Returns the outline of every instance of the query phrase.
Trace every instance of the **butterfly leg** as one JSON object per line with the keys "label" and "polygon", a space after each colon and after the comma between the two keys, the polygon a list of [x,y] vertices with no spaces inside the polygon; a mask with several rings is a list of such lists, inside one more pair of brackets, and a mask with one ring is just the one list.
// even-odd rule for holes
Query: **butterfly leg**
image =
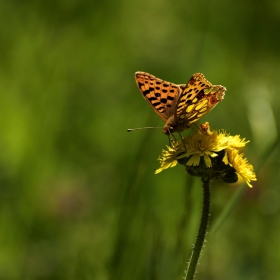
{"label": "butterfly leg", "polygon": [[[202,124],[199,126],[195,123],[192,124],[195,125],[200,132],[208,136],[211,134],[209,123],[210,122],[204,122],[206,123]],[[193,127],[192,129],[194,130]],[[196,130],[195,132],[197,132]]]}
{"label": "butterfly leg", "polygon": [[195,133],[196,132],[198,131],[195,131],[195,129],[193,127],[194,124],[199,131],[200,129],[200,128],[196,123],[192,123],[191,127]]}
{"label": "butterfly leg", "polygon": [[195,133],[197,132],[193,127],[194,124],[198,130],[205,134],[205,132],[200,128],[202,127],[200,127],[195,123],[194,122],[191,126],[191,127]]}
{"label": "butterfly leg", "polygon": [[170,133],[168,136],[169,140],[169,143],[170,147],[173,147],[173,143],[176,142],[176,139],[174,135]]}
{"label": "butterfly leg", "polygon": [[181,139],[183,146],[184,144],[185,152],[187,152],[187,150],[182,136],[180,132],[178,130],[178,133]]}

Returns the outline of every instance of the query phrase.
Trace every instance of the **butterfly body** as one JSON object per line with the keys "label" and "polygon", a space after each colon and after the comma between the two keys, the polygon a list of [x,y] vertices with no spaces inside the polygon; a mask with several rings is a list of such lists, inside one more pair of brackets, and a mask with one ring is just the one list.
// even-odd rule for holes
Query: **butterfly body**
{"label": "butterfly body", "polygon": [[197,73],[192,76],[187,84],[178,85],[164,81],[150,74],[143,72],[136,72],[135,74],[136,82],[140,91],[145,99],[153,109],[165,122],[163,133],[168,135],[174,132],[181,132],[189,128],[195,122],[215,107],[217,103],[223,100],[226,89],[225,87],[218,85],[213,85],[205,79],[203,74]]}

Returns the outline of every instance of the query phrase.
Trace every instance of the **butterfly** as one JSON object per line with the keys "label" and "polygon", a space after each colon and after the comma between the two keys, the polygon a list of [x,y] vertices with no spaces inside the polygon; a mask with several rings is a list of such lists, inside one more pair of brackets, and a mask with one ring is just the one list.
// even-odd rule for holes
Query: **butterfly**
{"label": "butterfly", "polygon": [[223,100],[226,88],[220,85],[213,85],[208,81],[205,78],[203,74],[199,73],[194,74],[190,79],[187,84],[183,84],[177,85],[160,79],[146,72],[136,72],[135,75],[136,82],[140,91],[145,99],[153,109],[165,122],[163,129],[163,133],[169,135],[175,132],[181,132],[191,127],[191,125],[214,108],[220,100]]}

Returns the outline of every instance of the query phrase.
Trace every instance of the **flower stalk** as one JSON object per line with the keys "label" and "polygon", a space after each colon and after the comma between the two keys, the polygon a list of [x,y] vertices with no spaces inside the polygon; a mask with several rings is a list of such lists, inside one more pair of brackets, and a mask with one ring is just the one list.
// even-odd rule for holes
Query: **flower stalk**
{"label": "flower stalk", "polygon": [[198,234],[196,240],[196,241],[191,257],[188,267],[186,275],[185,280],[192,280],[196,271],[196,269],[198,262],[203,246],[205,239],[206,234],[209,220],[210,210],[210,179],[206,180],[202,180],[203,186],[203,208],[201,220]]}

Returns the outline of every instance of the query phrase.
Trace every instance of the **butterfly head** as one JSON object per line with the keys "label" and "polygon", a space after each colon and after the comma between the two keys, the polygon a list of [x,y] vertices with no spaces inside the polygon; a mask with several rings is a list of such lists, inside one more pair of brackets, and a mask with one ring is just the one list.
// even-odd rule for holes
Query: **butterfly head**
{"label": "butterfly head", "polygon": [[173,133],[174,132],[181,132],[187,129],[192,125],[186,122],[179,123],[175,120],[174,115],[171,115],[166,122],[166,123],[163,128],[163,133],[167,135],[169,135]]}

